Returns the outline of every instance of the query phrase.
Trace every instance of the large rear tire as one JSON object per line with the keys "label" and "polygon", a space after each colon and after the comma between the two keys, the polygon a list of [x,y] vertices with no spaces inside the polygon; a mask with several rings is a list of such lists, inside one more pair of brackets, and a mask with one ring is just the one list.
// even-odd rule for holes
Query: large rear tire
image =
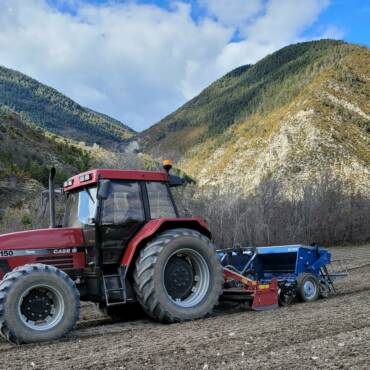
{"label": "large rear tire", "polygon": [[0,334],[8,341],[19,344],[46,341],[57,339],[67,334],[73,327],[78,319],[80,306],[79,293],[74,283],[66,273],[52,266],[40,264],[29,264],[17,268],[6,274],[0,284]]}
{"label": "large rear tire", "polygon": [[208,238],[196,231],[188,229],[174,229],[162,233],[153,240],[141,251],[136,263],[134,274],[134,286],[137,298],[146,313],[157,321],[168,323],[179,322],[201,318],[210,314],[217,303],[222,290],[223,279],[221,266],[213,245]]}

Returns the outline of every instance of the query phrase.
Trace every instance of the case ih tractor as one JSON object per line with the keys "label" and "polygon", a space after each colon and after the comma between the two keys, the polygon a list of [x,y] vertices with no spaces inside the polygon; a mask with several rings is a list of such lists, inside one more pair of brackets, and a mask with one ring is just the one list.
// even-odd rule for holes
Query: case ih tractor
{"label": "case ih tractor", "polygon": [[170,190],[172,186],[182,185],[183,180],[168,173],[172,164],[168,160],[164,165],[166,171],[160,172],[117,170],[92,170],[73,177],[64,183],[65,209],[63,225],[55,225],[54,180],[55,170],[51,171],[49,185],[51,224],[49,229],[26,231],[0,235],[0,323],[2,336],[14,343],[28,343],[56,339],[68,333],[78,320],[81,300],[95,301],[111,316],[123,316],[130,302],[138,302],[146,313],[157,321],[169,323],[201,318],[211,312],[221,295],[223,281],[221,264],[210,239],[210,232],[205,221],[200,218],[180,218]]}

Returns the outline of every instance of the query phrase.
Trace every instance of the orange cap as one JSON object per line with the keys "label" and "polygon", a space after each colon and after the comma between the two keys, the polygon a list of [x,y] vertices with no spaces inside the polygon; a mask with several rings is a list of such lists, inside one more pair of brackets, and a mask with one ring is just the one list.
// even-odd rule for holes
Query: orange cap
{"label": "orange cap", "polygon": [[164,168],[166,166],[171,166],[172,168],[173,162],[174,161],[167,159],[165,160],[163,160],[163,164]]}

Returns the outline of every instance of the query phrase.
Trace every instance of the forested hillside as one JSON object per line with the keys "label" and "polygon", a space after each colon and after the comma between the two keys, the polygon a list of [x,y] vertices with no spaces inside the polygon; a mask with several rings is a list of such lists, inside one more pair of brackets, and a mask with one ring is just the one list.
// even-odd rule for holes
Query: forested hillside
{"label": "forested hillside", "polygon": [[47,186],[50,167],[55,166],[57,171],[56,178],[56,183],[59,187],[70,176],[95,167],[118,168],[143,168],[147,169],[154,168],[157,164],[152,161],[146,155],[125,154],[95,146],[88,146],[44,130],[32,123],[23,120],[21,116],[5,107],[0,107],[0,232],[13,231],[25,228],[32,228],[46,225],[45,213],[46,209],[41,206],[41,191]]}
{"label": "forested hillside", "polygon": [[172,156],[178,160],[181,168],[196,178],[201,187],[217,186],[226,191],[251,191],[267,180],[277,181],[288,193],[301,194],[300,190],[309,179],[319,178],[325,174],[350,181],[354,188],[366,191],[370,182],[370,49],[333,40],[320,40],[288,46],[266,57],[254,65],[241,67],[229,73],[211,85],[196,97],[152,127],[140,134],[139,142],[143,151],[147,151],[156,157]]}
{"label": "forested hillside", "polygon": [[0,106],[6,106],[21,116],[23,120],[31,122],[42,128],[60,135],[90,144],[96,143],[100,145],[109,146],[113,143],[120,143],[133,135],[133,130],[114,119],[81,106],[56,90],[41,83],[19,72],[9,69],[0,66]]}
{"label": "forested hillside", "polygon": [[45,132],[41,129],[23,122],[17,114],[3,107],[0,110],[0,225],[9,222],[15,222],[18,217],[19,224],[14,228],[22,226],[26,227],[32,225],[31,208],[36,209],[40,204],[40,197],[41,191],[47,184],[50,166],[57,166],[57,183],[60,184],[65,178],[73,173],[89,168],[91,161],[88,153],[67,140]]}

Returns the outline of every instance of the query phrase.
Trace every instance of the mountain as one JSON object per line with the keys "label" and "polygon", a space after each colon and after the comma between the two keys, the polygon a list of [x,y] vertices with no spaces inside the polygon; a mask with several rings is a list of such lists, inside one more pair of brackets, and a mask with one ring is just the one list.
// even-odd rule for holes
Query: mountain
{"label": "mountain", "polygon": [[33,122],[38,126],[51,132],[79,141],[83,141],[89,144],[97,143],[98,145],[109,146],[115,143],[119,143],[133,136],[134,131],[117,120],[102,114],[83,107],[56,90],[41,83],[19,72],[6,68],[0,66],[0,106],[6,106],[21,116],[23,120]]}
{"label": "mountain", "polygon": [[[57,166],[57,181],[60,185],[68,175],[87,169],[92,162],[89,153],[68,140],[46,132],[37,127],[24,122],[20,116],[6,108],[0,107],[0,225],[7,222],[2,217],[8,218],[15,213],[21,221],[28,213],[31,204],[35,201],[34,208],[39,206],[40,193],[48,181],[48,173],[51,166]],[[9,229],[16,229],[17,227],[10,226]]]}
{"label": "mountain", "polygon": [[150,128],[136,137],[141,150],[157,157],[172,157],[177,161],[180,168],[197,179],[200,186],[216,186],[222,189],[249,192],[266,180],[272,179],[284,184],[285,189],[296,193],[307,180],[329,173],[350,180],[356,189],[369,190],[370,172],[370,49],[334,40],[319,40],[291,45],[265,57],[254,65],[242,66],[232,71],[212,84],[197,96]]}

